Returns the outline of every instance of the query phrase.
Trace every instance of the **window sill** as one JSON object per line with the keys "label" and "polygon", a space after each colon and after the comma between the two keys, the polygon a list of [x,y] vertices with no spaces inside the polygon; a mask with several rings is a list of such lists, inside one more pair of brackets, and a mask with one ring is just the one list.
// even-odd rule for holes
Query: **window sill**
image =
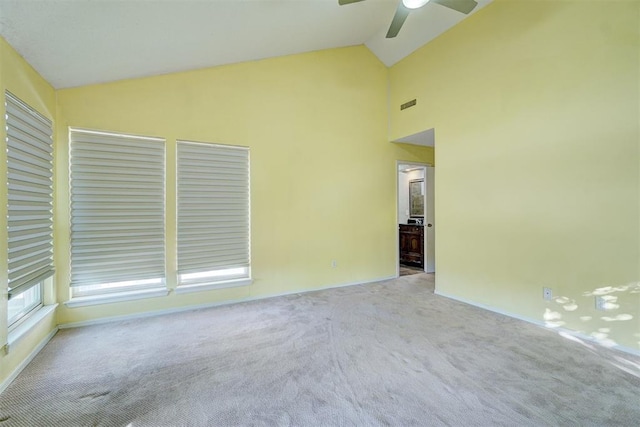
{"label": "window sill", "polygon": [[157,297],[168,296],[169,290],[164,287],[160,289],[148,289],[137,291],[125,292],[117,293],[95,296],[77,297],[65,302],[65,306],[72,308],[95,305],[115,303]]}
{"label": "window sill", "polygon": [[250,278],[245,278],[241,279],[204,283],[179,285],[175,290],[175,294],[182,294],[212,290],[223,289],[227,288],[244,286],[251,285],[254,281]]}
{"label": "window sill", "polygon": [[52,305],[47,305],[42,307],[32,314],[8,334],[7,344],[5,348],[6,353],[9,353],[11,347],[14,346],[24,338],[46,318],[54,313],[58,304],[54,304]]}

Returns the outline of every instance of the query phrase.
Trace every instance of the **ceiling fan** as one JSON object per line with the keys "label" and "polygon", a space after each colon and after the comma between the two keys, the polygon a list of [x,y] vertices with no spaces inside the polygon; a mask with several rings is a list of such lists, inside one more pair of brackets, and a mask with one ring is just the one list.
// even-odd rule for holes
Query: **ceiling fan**
{"label": "ceiling fan", "polygon": [[[429,2],[435,3],[468,15],[477,5],[476,0],[401,0],[396,11],[385,38],[392,38],[396,37],[409,14],[412,10],[417,9],[425,5]],[[338,0],[339,5],[345,5],[362,1],[364,0]]]}

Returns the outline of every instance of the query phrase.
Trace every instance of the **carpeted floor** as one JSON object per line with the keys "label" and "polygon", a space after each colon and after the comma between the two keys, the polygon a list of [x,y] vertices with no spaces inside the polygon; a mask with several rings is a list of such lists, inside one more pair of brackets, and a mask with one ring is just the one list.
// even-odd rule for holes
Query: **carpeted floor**
{"label": "carpeted floor", "polygon": [[136,320],[61,331],[0,397],[0,426],[328,426],[636,426],[640,424],[640,359],[567,339],[545,329],[434,295],[432,275],[418,274],[380,283],[335,289]]}

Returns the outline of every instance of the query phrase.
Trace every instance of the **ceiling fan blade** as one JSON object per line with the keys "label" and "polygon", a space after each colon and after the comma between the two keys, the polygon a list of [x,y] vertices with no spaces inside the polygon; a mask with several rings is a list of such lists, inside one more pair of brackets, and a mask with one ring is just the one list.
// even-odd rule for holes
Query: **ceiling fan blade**
{"label": "ceiling fan blade", "polygon": [[341,5],[345,5],[362,1],[364,0],[338,0],[338,4]]}
{"label": "ceiling fan blade", "polygon": [[391,23],[388,31],[385,38],[392,38],[396,37],[410,12],[410,9],[406,8],[400,0],[398,7]]}
{"label": "ceiling fan blade", "polygon": [[433,2],[465,14],[469,13],[476,7],[478,3],[474,0],[430,0]]}

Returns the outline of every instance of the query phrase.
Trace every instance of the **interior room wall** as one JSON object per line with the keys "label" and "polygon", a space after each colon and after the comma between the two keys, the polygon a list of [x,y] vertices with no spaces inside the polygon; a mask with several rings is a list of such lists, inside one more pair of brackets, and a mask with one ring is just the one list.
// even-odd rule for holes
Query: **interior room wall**
{"label": "interior room wall", "polygon": [[100,318],[200,304],[228,301],[379,279],[395,276],[397,226],[395,221],[396,191],[396,160],[433,162],[432,148],[389,143],[387,136],[387,89],[388,69],[364,46],[309,53],[168,75],[57,91],[58,121],[56,160],[59,166],[56,176],[58,205],[56,225],[62,231],[56,240],[58,291],[58,301],[69,300],[68,219],[68,126],[162,137],[167,139],[167,257],[168,287],[175,288],[175,140],[182,139],[249,146],[251,159],[251,237],[253,284],[249,286],[143,300],[69,309],[62,304],[58,311],[58,321],[64,324]]}
{"label": "interior room wall", "polygon": [[[390,109],[391,139],[435,126],[438,137],[438,166],[436,186],[436,219],[438,223],[436,292],[517,316],[584,333],[607,344],[640,350],[639,235],[639,103],[640,3],[599,1],[523,2],[497,0],[390,69],[391,106],[417,97],[417,105],[407,110]],[[595,293],[612,298],[611,311],[595,310]],[[552,288],[554,300],[542,300],[542,287]]]}
{"label": "interior room wall", "polygon": [[[55,118],[55,91],[5,40],[0,37],[0,95],[2,99],[0,103],[0,118],[5,116],[4,94],[7,89],[41,114],[52,120]],[[8,353],[0,348],[0,385],[4,382],[16,369],[56,327],[54,313],[46,318],[33,330],[10,348]],[[7,258],[7,185],[0,185],[0,200],[5,201],[0,204],[0,248],[0,320],[0,346],[6,342],[7,338],[6,320],[7,316],[7,285],[8,281]],[[7,172],[6,143],[6,130],[3,119],[3,124],[0,129],[0,176],[6,177]],[[45,291],[45,301],[50,304],[54,302],[55,296],[48,287]]]}

